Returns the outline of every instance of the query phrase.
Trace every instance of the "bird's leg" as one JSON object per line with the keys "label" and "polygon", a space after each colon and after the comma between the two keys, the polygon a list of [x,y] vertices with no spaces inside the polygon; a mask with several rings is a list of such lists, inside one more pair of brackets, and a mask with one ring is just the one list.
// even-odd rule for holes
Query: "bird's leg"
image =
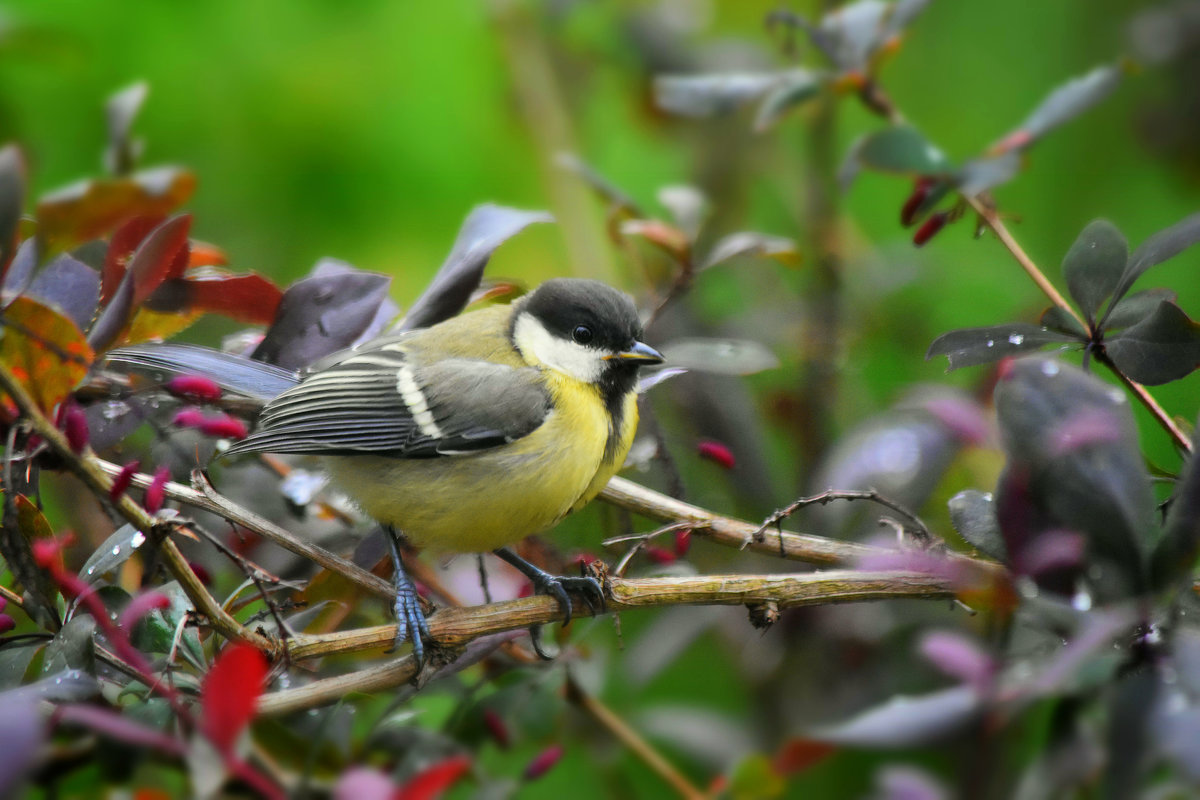
{"label": "bird's leg", "polygon": [[[605,606],[603,591],[598,581],[591,577],[579,577],[553,576],[520,557],[510,548],[495,549],[494,554],[517,569],[532,582],[535,593],[545,594],[557,599],[564,613],[563,625],[569,624],[572,617],[572,606],[568,592],[576,592],[582,596],[592,612],[602,611]],[[542,650],[537,631],[540,626],[535,626],[531,630],[532,642],[537,655],[546,660],[552,659]]]}
{"label": "bird's leg", "polygon": [[393,582],[395,588],[394,609],[397,629],[392,649],[393,651],[407,639],[411,638],[414,656],[418,671],[422,668],[424,661],[424,642],[431,637],[416,589],[403,566],[400,551],[400,536],[392,526],[383,526],[390,548],[394,565]]}

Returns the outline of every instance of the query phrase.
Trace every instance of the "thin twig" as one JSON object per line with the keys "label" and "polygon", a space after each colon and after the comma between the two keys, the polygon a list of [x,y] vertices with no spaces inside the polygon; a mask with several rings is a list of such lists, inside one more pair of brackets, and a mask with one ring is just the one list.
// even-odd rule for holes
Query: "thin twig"
{"label": "thin twig", "polygon": [[[223,610],[196,575],[160,521],[126,495],[122,495],[112,502],[113,507],[128,522],[156,542],[167,567],[198,611],[208,617],[212,627],[227,638],[247,642],[273,655],[278,647],[273,640],[247,629]],[[113,481],[96,457],[89,451],[79,455],[73,451],[63,435],[44,415],[6,365],[0,363],[0,388],[10,396],[32,428],[97,498],[107,498]]]}
{"label": "thin twig", "polygon": [[708,796],[696,787],[632,727],[596,698],[585,691],[568,671],[566,685],[566,696],[568,700],[587,714],[623,744],[641,761],[671,786],[679,796],[688,800],[703,800]]}
{"label": "thin twig", "polygon": [[1160,425],[1167,431],[1177,446],[1187,453],[1192,453],[1193,449],[1191,441],[1174,420],[1162,407],[1143,385],[1131,379],[1125,374],[1105,355],[1097,352],[1096,358],[1110,370],[1143,405]]}
{"label": "thin twig", "polygon": [[824,505],[836,500],[844,500],[848,501],[865,500],[879,504],[895,512],[903,517],[916,529],[919,539],[926,543],[937,541],[924,523],[917,515],[873,489],[868,490],[829,490],[810,496],[800,498],[783,508],[776,511],[766,518],[756,533],[756,538],[760,539],[768,527],[777,526],[782,520],[787,518],[803,507],[816,504]]}

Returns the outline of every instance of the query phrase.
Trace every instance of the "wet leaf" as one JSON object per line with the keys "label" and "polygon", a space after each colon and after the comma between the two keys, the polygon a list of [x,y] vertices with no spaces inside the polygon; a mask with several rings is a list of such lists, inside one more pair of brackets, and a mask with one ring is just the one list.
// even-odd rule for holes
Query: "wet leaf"
{"label": "wet leaf", "polygon": [[1007,458],[1006,477],[997,496],[998,515],[1010,558],[1020,559],[1024,550],[1043,534],[1067,531],[1082,534],[1087,541],[1088,565],[1095,568],[1097,591],[1106,598],[1121,597],[1144,588],[1144,554],[1154,523],[1154,497],[1139,449],[1137,432],[1125,393],[1076,367],[1048,358],[1018,359],[1009,366],[996,387],[995,399],[1002,442]]}
{"label": "wet leaf", "polygon": [[997,154],[1026,148],[1051,129],[1068,121],[1107,97],[1116,87],[1122,76],[1122,68],[1115,66],[1103,66],[1070,81],[1053,90],[1018,127],[990,148],[990,152]]}
{"label": "wet leaf", "polygon": [[11,260],[17,249],[19,225],[24,206],[26,187],[26,168],[22,154],[16,146],[10,144],[0,149],[0,282],[4,279]]}
{"label": "wet leaf", "polygon": [[1200,240],[1200,213],[1196,213],[1165,229],[1154,234],[1144,241],[1132,254],[1114,294],[1119,300],[1140,276],[1147,270],[1174,257]]}
{"label": "wet leaf", "polygon": [[1125,237],[1111,222],[1101,219],[1089,223],[1080,234],[1064,258],[1063,271],[1069,291],[1089,321],[1094,321],[1097,312],[1105,300],[1111,296],[1122,276],[1128,256],[1128,247]]}
{"label": "wet leaf", "polygon": [[976,690],[966,686],[958,686],[920,696],[898,696],[839,724],[817,728],[808,734],[812,738],[835,744],[869,748],[905,748],[919,746],[940,740],[964,728],[978,717],[984,707]]}
{"label": "wet leaf", "polygon": [[131,139],[131,131],[132,125],[144,102],[148,93],[149,85],[142,80],[112,95],[105,105],[106,119],[108,130],[108,146],[105,152],[105,165],[109,172],[118,176],[125,175],[132,171],[140,154],[141,143]]}
{"label": "wet leaf", "polygon": [[1192,321],[1177,305],[1163,300],[1151,315],[1108,338],[1105,345],[1107,354],[1121,371],[1134,380],[1147,385],[1157,385],[1181,378],[1191,373],[1200,363],[1200,324]]}
{"label": "wet leaf", "polygon": [[702,262],[699,268],[703,270],[740,257],[748,256],[772,258],[788,266],[797,266],[803,259],[796,243],[788,238],[753,232],[738,232],[723,237],[717,241]]}
{"label": "wet leaf", "polygon": [[31,298],[19,297],[6,309],[0,329],[0,360],[25,387],[43,412],[49,414],[85,376],[94,358],[93,351],[74,322],[59,312]]}
{"label": "wet leaf", "polygon": [[1164,288],[1153,288],[1124,296],[1106,312],[1105,331],[1118,330],[1133,325],[1152,315],[1157,309],[1160,303],[1165,301],[1175,303],[1177,296],[1175,291]]}
{"label": "wet leaf", "polygon": [[449,255],[436,274],[428,287],[409,309],[397,330],[408,330],[427,327],[457,315],[466,305],[475,289],[480,283],[483,272],[493,252],[506,241],[532,224],[554,222],[553,217],[548,212],[523,210],[490,204],[485,204],[475,207],[464,221]]}
{"label": "wet leaf", "polygon": [[1028,323],[1013,323],[1006,325],[956,330],[939,336],[930,346],[926,354],[927,360],[940,355],[947,356],[950,370],[993,362],[1012,355],[1039,349],[1048,344],[1072,342],[1072,337]]}
{"label": "wet leaf", "polygon": [[298,369],[352,345],[371,322],[377,310],[386,297],[391,277],[347,267],[336,269],[328,265],[322,272],[296,282],[283,293],[276,317],[251,357],[287,369]]}
{"label": "wet leaf", "polygon": [[1065,309],[1058,306],[1051,306],[1043,314],[1039,321],[1042,327],[1065,334],[1069,337],[1087,342],[1089,336],[1078,320]]}
{"label": "wet leaf", "polygon": [[1151,562],[1152,581],[1155,588],[1164,589],[1190,576],[1195,566],[1197,556],[1200,552],[1200,458],[1195,454],[1200,453],[1200,427],[1193,434],[1193,449],[1186,466],[1175,488],[1166,518],[1162,537],[1155,547]]}
{"label": "wet leaf", "polygon": [[99,302],[100,276],[95,270],[68,254],[60,254],[39,271],[25,292],[29,296],[62,312],[72,320],[80,330],[85,330],[91,323],[97,312]]}
{"label": "wet leaf", "polygon": [[778,367],[778,358],[762,344],[748,340],[726,339],[686,338],[672,341],[661,348],[671,368],[680,368],[688,370],[730,375],[747,375]]}
{"label": "wet leaf", "polygon": [[969,160],[962,166],[957,178],[959,192],[965,196],[973,197],[1012,180],[1021,169],[1021,159],[1017,153],[1007,153],[1002,155]]}
{"label": "wet leaf", "polygon": [[689,117],[711,117],[729,113],[765,95],[784,80],[789,73],[771,72],[730,72],[724,73],[685,75],[660,75],[655,77],[653,85],[655,102],[658,107],[667,112]]}
{"label": "wet leaf", "polygon": [[866,166],[879,170],[917,175],[936,175],[948,173],[953,167],[943,152],[929,141],[921,132],[910,126],[902,125],[889,128],[869,136],[862,143],[857,152],[859,161]]}
{"label": "wet leaf", "polygon": [[758,107],[754,122],[754,131],[761,133],[770,129],[788,113],[817,95],[827,78],[825,73],[801,69],[796,69],[783,74],[777,83],[767,91]]}
{"label": "wet leaf", "polygon": [[37,205],[38,235],[50,251],[67,248],[76,243],[99,237],[129,218],[144,215],[165,215],[187,202],[195,189],[196,179],[190,171],[172,167],[161,167],[138,172],[128,177],[84,181],[61,189],[42,197]]}
{"label": "wet leaf", "polygon": [[952,497],[948,503],[951,522],[959,535],[983,554],[1002,562],[1007,562],[1007,552],[997,519],[994,499],[991,494],[973,490],[965,490]]}
{"label": "wet leaf", "polygon": [[96,622],[90,615],[79,613],[67,621],[45,648],[42,670],[43,674],[50,675],[58,674],[66,670],[93,671],[95,666],[95,644]]}
{"label": "wet leaf", "polygon": [[145,535],[130,524],[125,524],[105,540],[91,555],[80,569],[78,574],[85,582],[94,584],[112,573],[135,553],[148,540]]}

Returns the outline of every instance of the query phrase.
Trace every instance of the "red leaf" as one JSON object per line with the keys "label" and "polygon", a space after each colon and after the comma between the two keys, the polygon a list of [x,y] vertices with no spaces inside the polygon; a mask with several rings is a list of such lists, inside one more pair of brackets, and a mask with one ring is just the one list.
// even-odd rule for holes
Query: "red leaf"
{"label": "red leaf", "polygon": [[184,280],[187,288],[185,304],[190,309],[217,312],[243,323],[254,324],[269,324],[274,322],[277,310],[282,297],[282,291],[267,279],[254,273],[239,275]]}
{"label": "red leaf", "polygon": [[150,232],[164,221],[165,217],[157,215],[134,217],[115,230],[110,240],[103,269],[100,298],[102,303],[106,303],[112,297],[125,274],[129,258]]}
{"label": "red leaf", "polygon": [[205,677],[201,687],[202,731],[221,752],[229,752],[236,740],[255,715],[258,699],[264,690],[268,667],[267,659],[255,648],[245,643],[234,643],[223,650]]}
{"label": "red leaf", "polygon": [[191,242],[187,267],[192,268],[202,266],[225,266],[228,262],[228,258],[224,251],[215,245],[206,242],[195,241]]}
{"label": "red leaf", "polygon": [[470,769],[471,764],[469,758],[464,755],[447,759],[424,770],[400,788],[395,795],[396,800],[435,800],[439,797]]}
{"label": "red leaf", "polygon": [[915,246],[920,247],[925,244],[939,232],[944,228],[949,218],[948,212],[940,212],[930,216],[917,230],[913,237],[913,242]]}
{"label": "red leaf", "polygon": [[776,771],[784,775],[793,774],[806,770],[835,752],[836,748],[831,744],[800,738],[793,738],[785,742],[776,753],[773,760],[773,765]]}
{"label": "red leaf", "polygon": [[148,234],[129,259],[128,270],[134,282],[133,305],[140,306],[165,279],[173,277],[172,272],[179,267],[177,262],[183,252],[182,266],[186,267],[186,251],[191,221],[191,215],[183,214],[168,219]]}

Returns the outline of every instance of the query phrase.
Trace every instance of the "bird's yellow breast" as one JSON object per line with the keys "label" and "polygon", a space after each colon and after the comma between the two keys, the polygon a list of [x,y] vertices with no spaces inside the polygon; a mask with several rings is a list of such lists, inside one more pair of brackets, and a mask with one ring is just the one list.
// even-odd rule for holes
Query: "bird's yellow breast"
{"label": "bird's yellow breast", "polygon": [[402,532],[414,545],[437,552],[481,552],[510,544],[547,528],[594,497],[623,464],[637,425],[636,399],[632,393],[626,399],[614,455],[606,462],[604,456],[610,432],[609,418],[597,387],[546,369],[544,382],[552,398],[552,409],[542,426],[516,442],[473,454],[420,459],[402,459],[377,456],[340,456],[323,459],[334,483],[355,500],[369,516]]}

